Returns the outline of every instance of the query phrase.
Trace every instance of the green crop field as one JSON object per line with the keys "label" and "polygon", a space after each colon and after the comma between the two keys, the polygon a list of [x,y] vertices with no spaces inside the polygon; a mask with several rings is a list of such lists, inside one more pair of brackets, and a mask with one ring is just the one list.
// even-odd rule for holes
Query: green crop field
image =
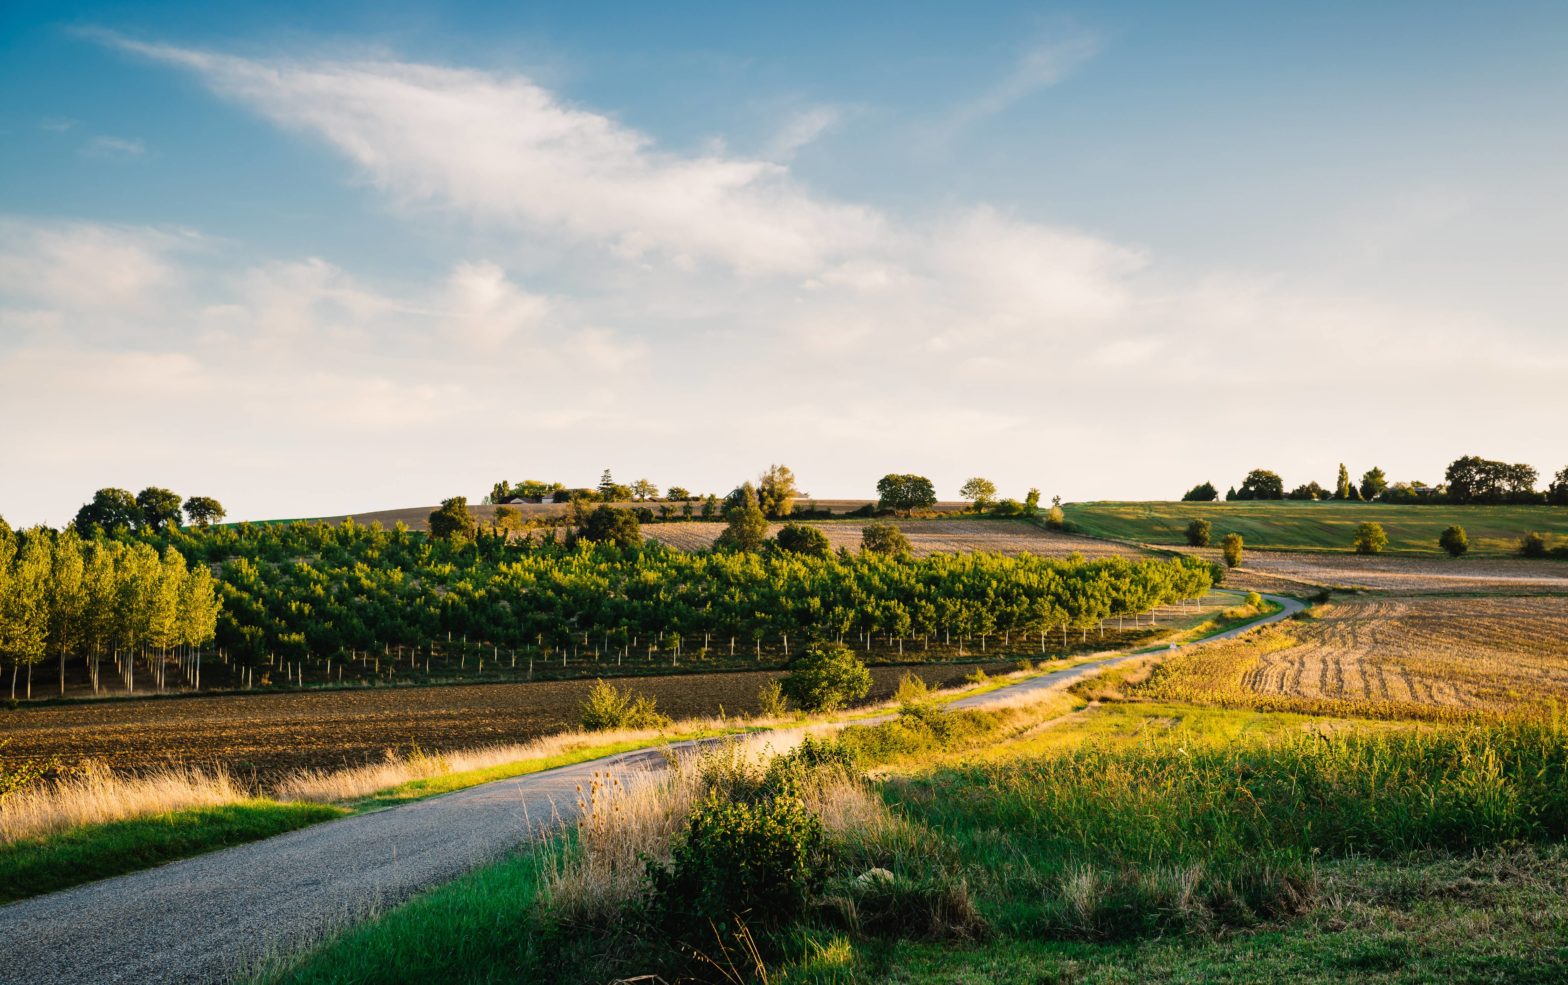
{"label": "green crop field", "polygon": [[1074,532],[1150,544],[1185,545],[1185,529],[1192,519],[1209,519],[1214,543],[1231,531],[1242,535],[1248,547],[1281,550],[1312,550],[1351,551],[1357,525],[1370,520],[1382,524],[1389,538],[1388,552],[1439,554],[1438,537],[1447,526],[1458,524],[1468,532],[1472,554],[1497,556],[1517,553],[1521,539],[1532,530],[1568,539],[1568,508],[1543,506],[1441,506],[1292,501],[1192,503],[1164,502],[1093,502],[1064,504],[1063,509]]}

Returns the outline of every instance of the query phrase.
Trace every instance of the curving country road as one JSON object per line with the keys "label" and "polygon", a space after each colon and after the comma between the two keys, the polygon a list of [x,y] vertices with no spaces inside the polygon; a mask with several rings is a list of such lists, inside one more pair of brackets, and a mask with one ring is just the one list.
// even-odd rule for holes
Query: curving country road
{"label": "curving country road", "polygon": [[[610,769],[626,783],[645,782],[666,765],[664,750],[643,750],[483,785],[374,813],[343,818],[260,841],[0,907],[0,978],[10,985],[227,981],[269,959],[307,947],[350,924],[498,857],[577,815],[577,787]],[[954,708],[998,707],[1057,688],[1140,655],[1123,653],[954,702]],[[1190,646],[1205,645],[1290,616],[1304,608],[1296,599],[1265,595],[1283,610]]]}

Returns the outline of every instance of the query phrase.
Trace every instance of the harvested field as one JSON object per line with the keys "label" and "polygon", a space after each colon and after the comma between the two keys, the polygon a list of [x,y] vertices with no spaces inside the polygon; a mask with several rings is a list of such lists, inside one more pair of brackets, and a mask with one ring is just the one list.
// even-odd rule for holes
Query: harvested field
{"label": "harvested field", "polygon": [[1295,621],[1228,643],[1176,655],[1160,666],[1142,690],[1144,696],[1279,711],[1298,711],[1396,718],[1441,718],[1467,712],[1505,712],[1530,709],[1568,700],[1568,602],[1550,597],[1461,597],[1421,596],[1350,598],[1314,609],[1316,618]]}
{"label": "harvested field", "polygon": [[[578,708],[592,681],[295,692],[134,701],[92,702],[0,711],[0,737],[7,756],[60,756],[68,761],[95,760],[121,771],[168,765],[224,765],[244,780],[254,775],[263,780],[303,767],[328,768],[362,764],[382,757],[388,748],[446,751],[536,738],[575,726]],[[678,719],[755,712],[757,688],[778,671],[666,676],[625,681],[626,686],[656,698],[660,709]],[[912,666],[873,666],[873,699],[889,697],[905,671],[913,671],[935,685],[956,683],[977,667],[995,670],[1011,669],[1011,662],[990,661]]]}
{"label": "harvested field", "polygon": [[[333,516],[265,521],[271,523],[302,523],[321,522],[337,524],[350,517],[362,524],[379,523],[389,530],[400,521],[413,531],[427,531],[429,514],[440,507],[436,505],[379,510]],[[836,514],[846,514],[874,504],[874,500],[847,499],[797,500],[797,507],[803,510],[826,511]],[[571,510],[570,504],[562,503],[524,503],[508,505],[526,520],[564,516]],[[655,501],[612,503],[618,508],[646,508],[658,512],[661,506],[669,506],[678,512],[686,503]],[[492,522],[497,506],[471,503],[468,510],[482,523]],[[970,504],[962,501],[947,501],[936,504],[934,513],[960,513],[969,509]],[[701,501],[691,502],[694,510],[701,510]]]}
{"label": "harvested field", "polygon": [[[959,518],[892,520],[909,539],[916,555],[986,551],[1008,555],[1028,553],[1043,557],[1064,557],[1077,552],[1091,559],[1114,556],[1135,557],[1148,556],[1148,552],[1114,542],[1050,531],[1024,519]],[[709,549],[724,527],[720,523],[698,523],[653,524],[643,527],[645,536],[681,550]],[[859,550],[865,523],[878,521],[851,520],[807,521],[827,535],[833,547]],[[770,535],[776,534],[782,524],[770,524]]]}
{"label": "harvested field", "polygon": [[[1242,566],[1227,576],[1226,587],[1267,591],[1291,591],[1310,586],[1353,588],[1400,593],[1470,593],[1533,594],[1568,593],[1568,565],[1561,561],[1496,558],[1473,558],[1370,556],[1247,551]],[[1195,552],[1218,562],[1217,550]]]}

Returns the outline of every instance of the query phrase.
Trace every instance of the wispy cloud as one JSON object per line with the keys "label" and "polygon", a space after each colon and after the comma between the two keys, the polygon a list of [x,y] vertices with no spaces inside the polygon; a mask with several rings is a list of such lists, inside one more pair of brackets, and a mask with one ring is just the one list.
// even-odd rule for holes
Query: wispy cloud
{"label": "wispy cloud", "polygon": [[128,139],[103,135],[90,139],[82,148],[82,155],[90,157],[116,159],[124,159],[139,158],[145,154],[146,150],[143,140],[137,139]]}
{"label": "wispy cloud", "polygon": [[73,119],[60,117],[50,117],[42,120],[39,124],[40,129],[50,132],[63,133],[70,131],[78,125],[77,121]]}
{"label": "wispy cloud", "polygon": [[1057,85],[1097,55],[1101,49],[1100,40],[1089,33],[1035,43],[1017,56],[1006,73],[987,88],[949,110],[929,132],[933,142],[945,142],[982,120],[999,114],[1037,92]]}

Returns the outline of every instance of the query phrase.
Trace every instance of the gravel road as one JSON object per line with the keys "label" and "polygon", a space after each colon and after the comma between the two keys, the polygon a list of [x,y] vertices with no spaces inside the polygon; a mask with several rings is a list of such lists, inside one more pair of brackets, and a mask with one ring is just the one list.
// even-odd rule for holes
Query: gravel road
{"label": "gravel road", "polygon": [[[0,907],[0,978],[9,985],[224,982],[273,957],[307,947],[345,926],[502,855],[577,815],[577,787],[609,769],[627,783],[646,782],[666,766],[663,751],[645,750],[492,783],[379,812],[335,820],[264,840]],[[1025,696],[1053,689],[1133,657],[1120,654],[955,702],[958,707],[979,708],[1013,703]],[[1229,638],[1257,625],[1285,618],[1303,607],[1293,599],[1267,596],[1285,607],[1282,612],[1214,639]]]}

